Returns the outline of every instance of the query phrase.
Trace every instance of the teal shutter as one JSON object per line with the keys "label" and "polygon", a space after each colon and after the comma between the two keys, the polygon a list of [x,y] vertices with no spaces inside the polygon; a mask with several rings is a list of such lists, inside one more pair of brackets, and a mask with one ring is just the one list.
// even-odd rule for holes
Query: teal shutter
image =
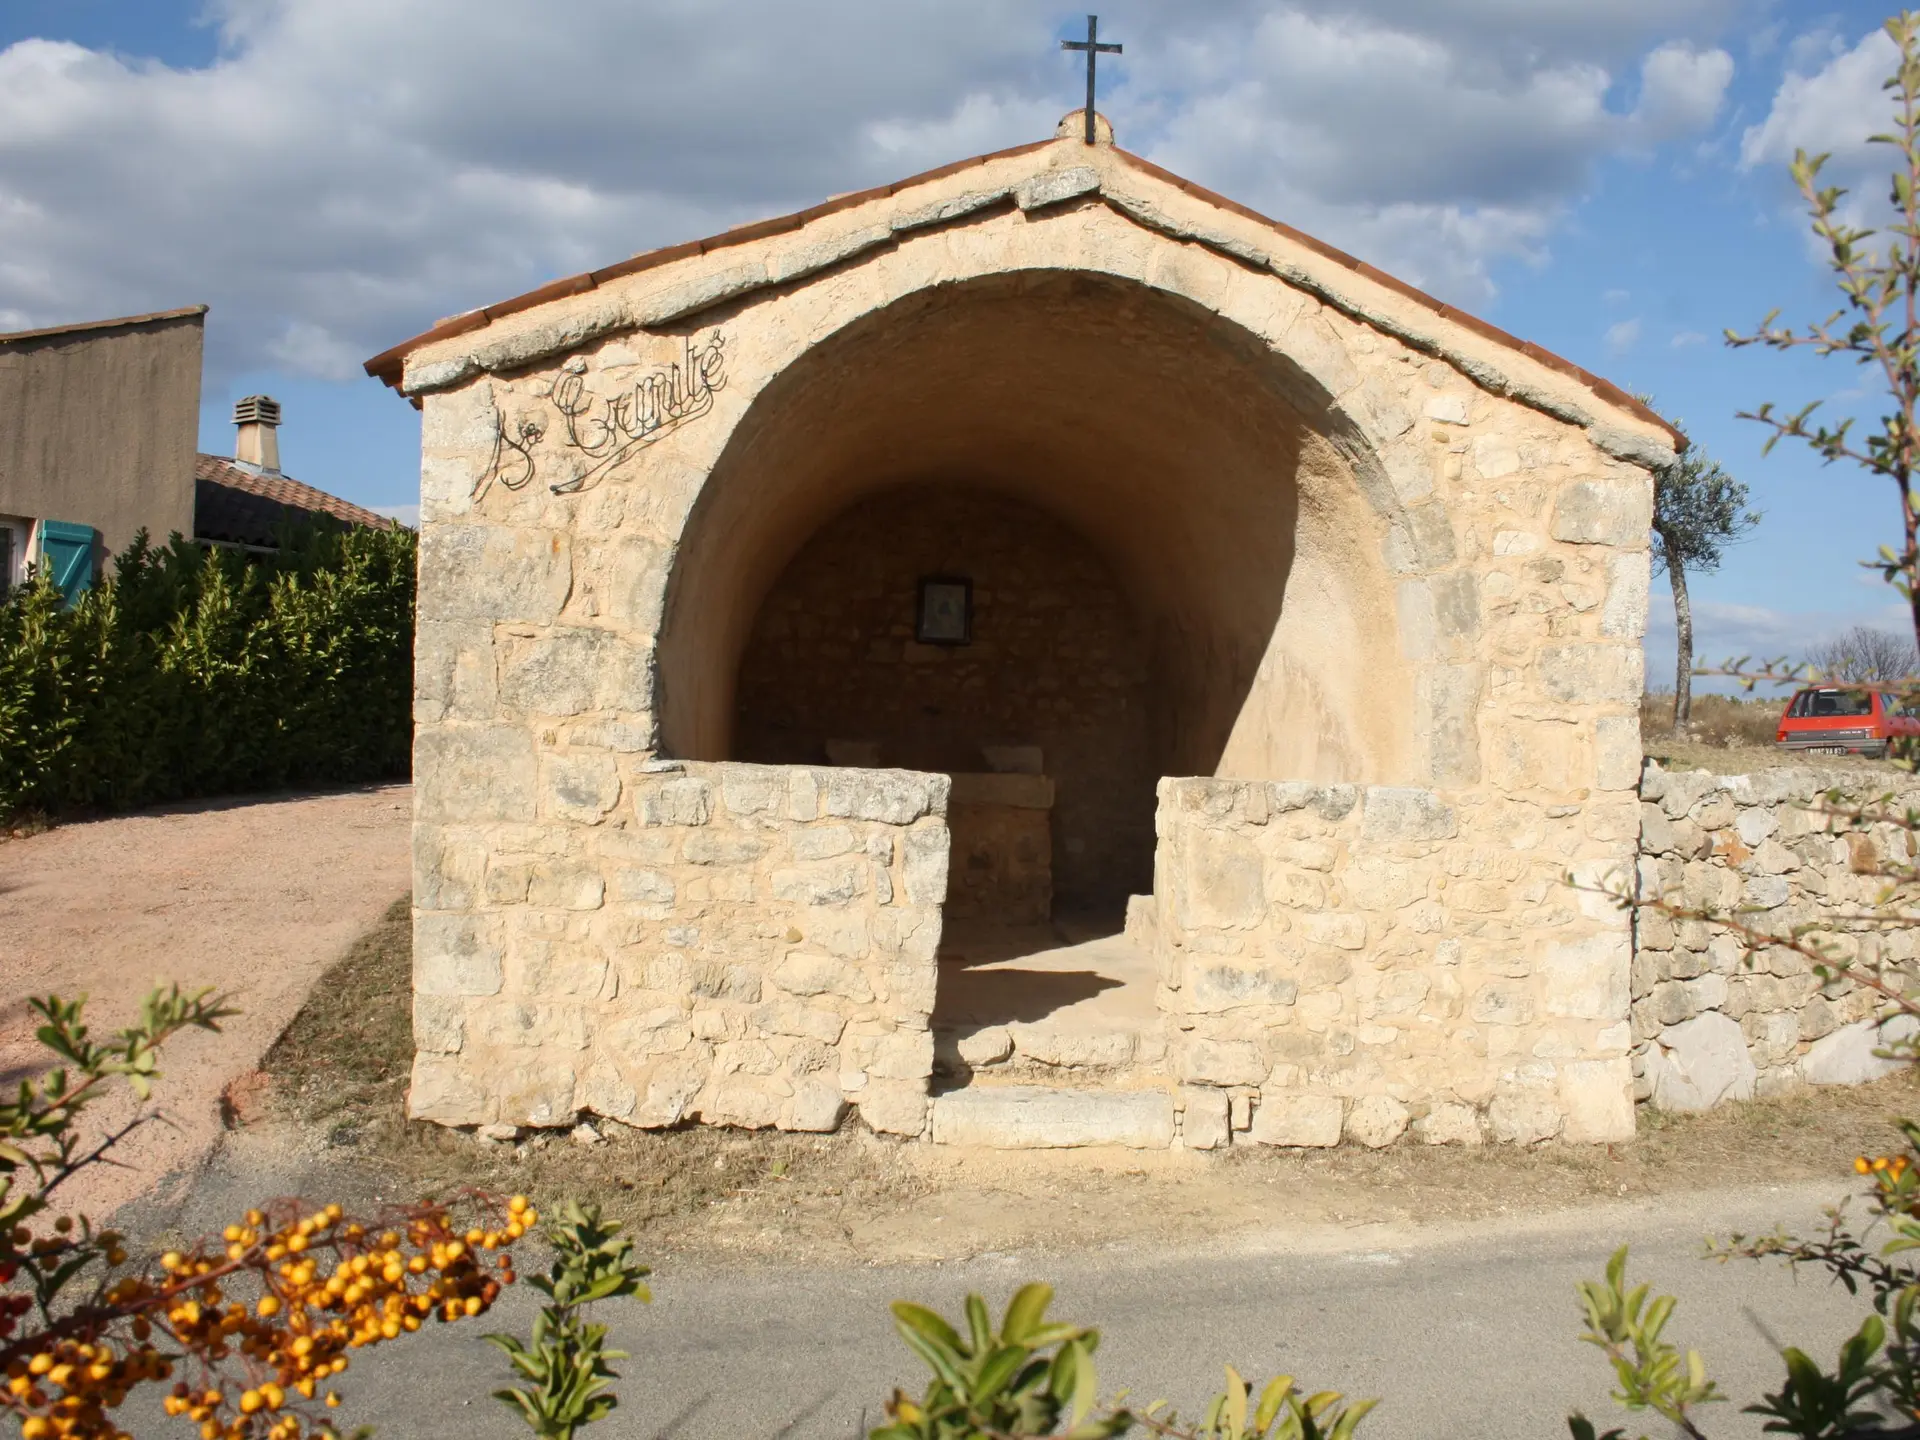
{"label": "teal shutter", "polygon": [[69,606],[93,584],[95,531],[89,526],[48,520],[40,523],[40,547],[49,577],[61,591]]}

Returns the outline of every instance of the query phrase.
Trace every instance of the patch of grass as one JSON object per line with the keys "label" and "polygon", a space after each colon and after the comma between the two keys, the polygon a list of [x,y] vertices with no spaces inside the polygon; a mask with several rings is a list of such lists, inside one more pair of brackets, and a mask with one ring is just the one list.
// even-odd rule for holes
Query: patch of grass
{"label": "patch of grass", "polygon": [[310,997],[261,1064],[271,1078],[273,1098],[282,1114],[313,1125],[329,1121],[349,1127],[373,1117],[398,1112],[403,1106],[412,1063],[410,899],[398,901],[317,983]]}

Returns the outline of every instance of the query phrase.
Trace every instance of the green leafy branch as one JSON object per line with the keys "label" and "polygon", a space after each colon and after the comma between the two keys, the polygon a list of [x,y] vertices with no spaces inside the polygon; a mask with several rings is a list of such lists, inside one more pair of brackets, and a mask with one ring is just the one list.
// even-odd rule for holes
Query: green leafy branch
{"label": "green leafy branch", "polygon": [[48,1208],[50,1195],[66,1180],[105,1159],[112,1147],[152,1117],[144,1111],[87,1148],[76,1123],[84,1110],[115,1080],[122,1081],[142,1103],[150,1099],[161,1045],[185,1029],[219,1030],[221,1020],[237,1013],[209,990],[186,995],[177,985],[153,991],[144,999],[139,1020],[106,1043],[95,1041],[83,1021],[84,998],[68,1001],[52,996],[31,1001],[32,1010],[43,1020],[36,1037],[61,1063],[38,1079],[22,1080],[14,1097],[0,1099],[0,1281],[23,1275],[42,1315],[49,1316],[64,1289],[96,1258],[119,1264],[120,1238],[110,1231],[95,1232],[88,1218],[56,1220],[53,1233],[27,1240],[28,1222]]}
{"label": "green leafy branch", "polygon": [[620,1234],[620,1225],[604,1221],[598,1206],[567,1202],[558,1221],[545,1232],[556,1254],[547,1275],[534,1277],[530,1283],[550,1298],[534,1322],[529,1344],[502,1333],[484,1337],[507,1354],[514,1369],[529,1385],[495,1391],[493,1395],[521,1416],[540,1440],[571,1440],[578,1428],[602,1419],[617,1407],[609,1382],[620,1378],[611,1362],[628,1358],[627,1352],[606,1348],[607,1327],[587,1321],[584,1308],[598,1301],[632,1296],[648,1302],[652,1298],[644,1280],[651,1270],[633,1259],[631,1240]]}

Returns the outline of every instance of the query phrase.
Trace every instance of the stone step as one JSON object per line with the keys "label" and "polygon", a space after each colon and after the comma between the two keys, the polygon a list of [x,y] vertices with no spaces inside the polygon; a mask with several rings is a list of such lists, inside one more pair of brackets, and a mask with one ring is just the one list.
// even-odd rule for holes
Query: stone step
{"label": "stone step", "polygon": [[1155,1067],[1165,1060],[1167,1045],[1157,1023],[1145,1024],[1124,1020],[1103,1024],[1082,1020],[1069,1025],[1018,1022],[988,1026],[935,1024],[936,1053],[977,1070],[1015,1060],[1063,1068]]}
{"label": "stone step", "polygon": [[1167,1149],[1176,1135],[1173,1098],[1166,1090],[1102,1091],[1022,1085],[996,1085],[965,1088],[936,1096],[932,1102],[932,1139],[935,1144],[970,1145],[1001,1149],[1031,1149],[1112,1146],[1139,1149]]}

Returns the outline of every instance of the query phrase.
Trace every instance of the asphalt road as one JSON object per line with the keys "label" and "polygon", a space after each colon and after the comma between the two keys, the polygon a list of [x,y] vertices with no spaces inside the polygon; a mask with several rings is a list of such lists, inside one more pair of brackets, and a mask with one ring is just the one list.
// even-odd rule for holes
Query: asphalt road
{"label": "asphalt road", "polygon": [[[1383,1399],[1360,1433],[1374,1440],[1564,1436],[1570,1408],[1659,1437],[1670,1431],[1657,1417],[1621,1417],[1608,1400],[1609,1376],[1601,1354],[1580,1342],[1574,1282],[1599,1273],[1612,1246],[1632,1243],[1635,1274],[1682,1297],[1670,1335],[1703,1350],[1713,1374],[1738,1402],[1712,1407],[1709,1436],[1759,1436],[1760,1424],[1737,1405],[1778,1384],[1775,1335],[1829,1358],[1862,1309],[1819,1277],[1746,1262],[1724,1266],[1700,1259],[1705,1234],[1815,1222],[1831,1186],[1677,1199],[1447,1230],[1271,1233],[1188,1255],[1121,1249],[1075,1256],[986,1256],[933,1268],[678,1268],[656,1275],[654,1304],[608,1307],[617,1342],[627,1350],[620,1411],[590,1432],[598,1440],[620,1437],[854,1437],[879,1421],[881,1401],[896,1382],[918,1390],[923,1371],[892,1333],[887,1301],[910,1296],[953,1314],[967,1289],[980,1289],[997,1307],[1026,1278],[1048,1278],[1059,1288],[1055,1316],[1102,1326],[1101,1388],[1195,1407],[1218,1385],[1223,1361],[1262,1377],[1283,1369],[1313,1386]],[[526,1329],[537,1296],[523,1286],[486,1322],[424,1332],[410,1342],[357,1358],[344,1386],[344,1420],[375,1425],[382,1440],[451,1436],[507,1439],[527,1433],[487,1394],[504,1380],[504,1358],[477,1338],[484,1328]]]}

